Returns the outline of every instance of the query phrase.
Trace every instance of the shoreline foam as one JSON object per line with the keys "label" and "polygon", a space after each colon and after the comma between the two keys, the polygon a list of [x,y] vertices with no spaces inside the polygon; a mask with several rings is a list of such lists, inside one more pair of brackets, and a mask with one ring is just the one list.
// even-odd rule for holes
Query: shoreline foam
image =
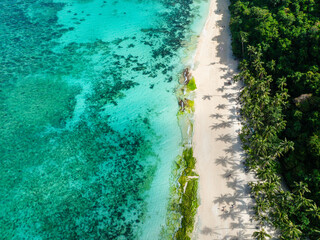
{"label": "shoreline foam", "polygon": [[200,204],[196,217],[196,225],[193,235],[193,239],[224,239],[229,238],[250,239],[255,227],[252,218],[253,214],[252,201],[249,195],[248,182],[253,180],[252,176],[245,173],[242,161],[242,152],[240,140],[238,134],[241,125],[238,119],[238,113],[239,107],[236,100],[239,93],[240,85],[231,82],[232,78],[237,72],[237,62],[232,55],[231,42],[231,36],[229,26],[230,15],[228,9],[229,3],[221,0],[211,0],[209,14],[204,28],[199,39],[192,74],[196,78],[197,87],[195,101],[193,144],[194,156],[197,160],[196,171],[199,175],[199,186]]}

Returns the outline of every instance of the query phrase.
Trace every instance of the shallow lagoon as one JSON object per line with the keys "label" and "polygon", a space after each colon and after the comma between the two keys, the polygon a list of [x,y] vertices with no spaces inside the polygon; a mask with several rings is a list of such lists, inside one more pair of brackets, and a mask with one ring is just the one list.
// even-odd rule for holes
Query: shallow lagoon
{"label": "shallow lagoon", "polygon": [[31,0],[15,1],[5,0],[0,3],[1,32],[0,37],[1,58],[0,79],[0,159],[0,235],[5,239],[158,239],[161,230],[165,229],[168,199],[174,161],[181,152],[181,135],[176,116],[179,107],[174,92],[183,66],[182,59],[189,59],[190,51],[186,49],[186,43],[198,32],[204,22],[199,13],[206,13],[207,2],[177,1],[112,1],[90,0],[67,1]]}

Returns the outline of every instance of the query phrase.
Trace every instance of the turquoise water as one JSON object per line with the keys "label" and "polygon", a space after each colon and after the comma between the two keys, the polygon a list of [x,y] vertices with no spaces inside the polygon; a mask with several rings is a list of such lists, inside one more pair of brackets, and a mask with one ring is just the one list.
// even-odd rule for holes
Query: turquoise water
{"label": "turquoise water", "polygon": [[0,5],[0,146],[0,239],[159,239],[160,230],[166,229],[166,218],[171,176],[175,159],[181,152],[181,134],[176,117],[178,106],[174,91],[181,73],[191,53],[189,41],[201,30],[208,5],[207,1],[125,0],[118,1],[100,0],[1,0]]}

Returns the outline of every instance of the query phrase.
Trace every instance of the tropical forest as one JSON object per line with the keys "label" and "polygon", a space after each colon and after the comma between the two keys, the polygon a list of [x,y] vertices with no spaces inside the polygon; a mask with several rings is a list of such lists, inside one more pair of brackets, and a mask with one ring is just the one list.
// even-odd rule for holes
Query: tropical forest
{"label": "tropical forest", "polygon": [[243,125],[240,135],[245,153],[246,165],[256,176],[256,181],[250,183],[251,193],[255,200],[256,204],[254,208],[260,226],[253,236],[258,239],[267,239],[274,236],[268,229],[275,229],[280,239],[320,239],[320,70],[320,0],[232,0],[229,7],[231,14],[230,27],[232,35],[232,46],[234,55],[240,59],[239,74],[233,79],[244,84],[239,96],[241,107],[241,120]]}

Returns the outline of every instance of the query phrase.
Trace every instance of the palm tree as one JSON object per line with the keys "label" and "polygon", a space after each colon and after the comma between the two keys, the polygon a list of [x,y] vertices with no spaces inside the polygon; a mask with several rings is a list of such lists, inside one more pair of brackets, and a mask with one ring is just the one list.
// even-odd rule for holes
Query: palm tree
{"label": "palm tree", "polygon": [[258,240],[266,240],[267,238],[271,238],[271,237],[263,228],[259,231],[257,231],[253,233],[253,237],[254,237]]}
{"label": "palm tree", "polygon": [[248,33],[246,32],[240,31],[240,38],[242,46],[242,56],[244,59],[244,43],[246,43],[248,39]]}
{"label": "palm tree", "polygon": [[308,184],[300,181],[299,183],[295,182],[294,183],[294,188],[293,192],[299,194],[297,195],[303,196],[306,192],[310,193],[310,190],[308,188]]}
{"label": "palm tree", "polygon": [[307,210],[307,212],[309,212],[313,215],[311,216],[315,216],[320,222],[320,208],[318,207],[317,206],[315,203],[312,203]]}
{"label": "palm tree", "polygon": [[299,240],[302,234],[301,230],[294,224],[290,221],[289,222],[286,226],[283,231],[283,239]]}
{"label": "palm tree", "polygon": [[254,208],[259,216],[262,217],[264,212],[266,212],[270,206],[270,204],[267,200],[262,197],[258,197],[254,200],[256,200],[256,206],[255,204]]}
{"label": "palm tree", "polygon": [[274,222],[274,226],[277,227],[281,228],[281,227],[285,226],[288,221],[289,223],[289,218],[287,213],[286,210],[284,210],[279,204],[276,208],[275,206],[275,211],[273,213],[275,221]]}

